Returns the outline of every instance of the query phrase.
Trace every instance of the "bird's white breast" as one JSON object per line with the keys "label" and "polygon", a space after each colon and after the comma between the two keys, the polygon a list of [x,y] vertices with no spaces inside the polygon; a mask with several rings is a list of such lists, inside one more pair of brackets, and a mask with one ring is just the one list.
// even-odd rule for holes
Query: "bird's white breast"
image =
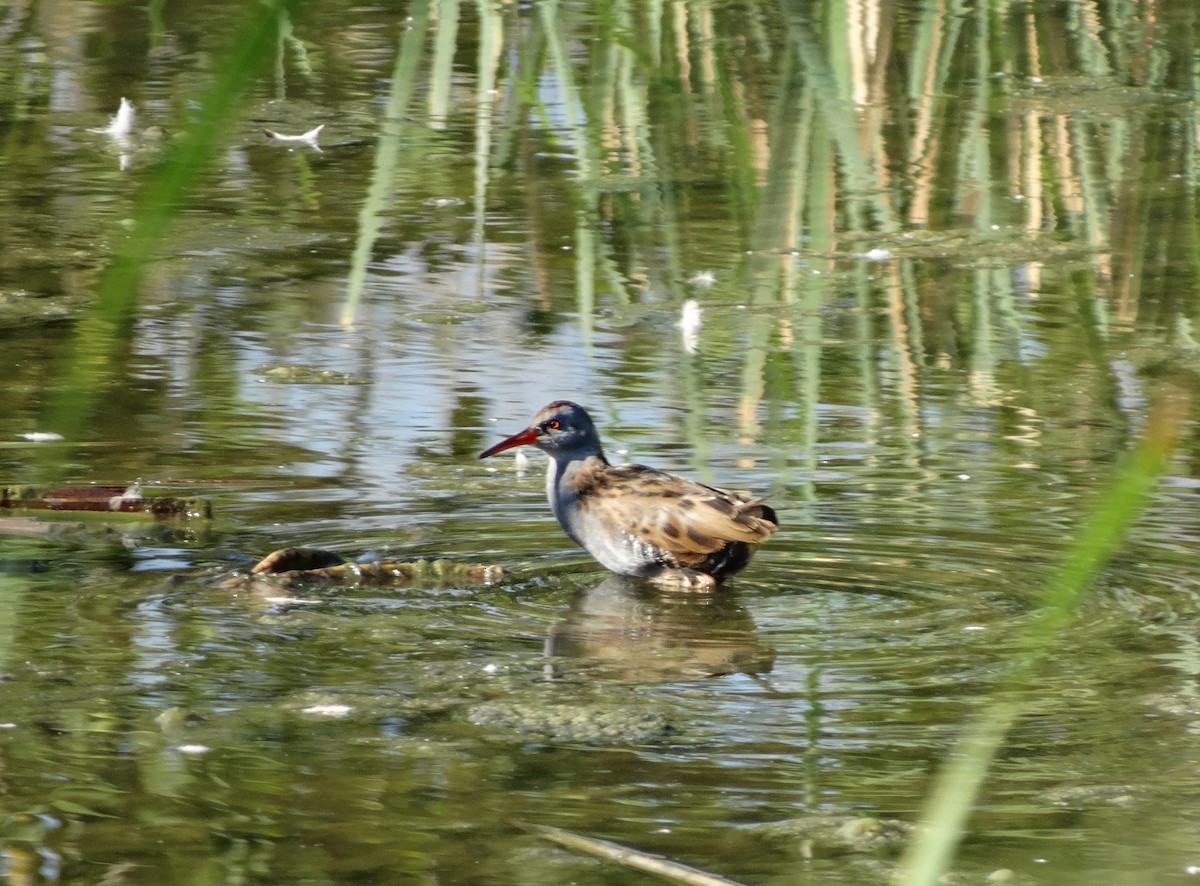
{"label": "bird's white breast", "polygon": [[637,575],[671,560],[664,552],[637,538],[622,527],[605,522],[601,510],[586,508],[571,480],[573,472],[580,466],[580,462],[567,462],[564,466],[552,459],[548,468],[546,484],[547,496],[553,512],[567,535],[606,568],[619,574]]}

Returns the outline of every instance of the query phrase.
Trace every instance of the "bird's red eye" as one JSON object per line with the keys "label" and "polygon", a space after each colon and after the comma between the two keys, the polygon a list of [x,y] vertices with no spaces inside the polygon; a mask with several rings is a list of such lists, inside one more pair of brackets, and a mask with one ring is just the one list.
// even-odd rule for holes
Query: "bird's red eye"
{"label": "bird's red eye", "polygon": [[546,423],[546,427],[551,430],[558,430],[560,427],[560,422],[557,420],[551,420]]}

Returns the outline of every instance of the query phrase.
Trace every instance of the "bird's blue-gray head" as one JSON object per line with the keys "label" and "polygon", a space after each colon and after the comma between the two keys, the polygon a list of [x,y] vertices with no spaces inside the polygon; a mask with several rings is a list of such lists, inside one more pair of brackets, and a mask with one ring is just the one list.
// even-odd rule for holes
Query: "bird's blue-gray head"
{"label": "bird's blue-gray head", "polygon": [[509,437],[481,453],[479,458],[485,458],[518,446],[533,445],[556,459],[568,459],[583,458],[593,455],[603,455],[598,433],[594,424],[584,408],[571,401],[561,400],[550,403],[535,415],[528,428]]}

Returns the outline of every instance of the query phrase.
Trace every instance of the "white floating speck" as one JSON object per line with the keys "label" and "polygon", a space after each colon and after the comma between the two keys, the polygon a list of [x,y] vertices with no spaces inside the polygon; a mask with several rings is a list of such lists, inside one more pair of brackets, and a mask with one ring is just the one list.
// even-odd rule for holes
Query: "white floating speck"
{"label": "white floating speck", "polygon": [[697,301],[689,298],[682,306],[680,319],[677,324],[681,330],[682,339],[684,348],[688,353],[696,353],[699,343],[699,333],[702,323],[702,316],[703,310]]}
{"label": "white floating speck", "polygon": [[136,111],[134,105],[122,96],[118,111],[111,119],[107,127],[94,129],[90,129],[89,132],[108,135],[116,139],[126,138],[132,134],[136,117]]}
{"label": "white floating speck", "polygon": [[176,750],[181,753],[194,755],[207,753],[211,750],[209,747],[201,744],[185,744],[177,747]]}
{"label": "white floating speck", "polygon": [[269,140],[283,144],[302,144],[311,147],[320,152],[318,141],[325,124],[321,124],[310,130],[298,135],[287,135],[267,129],[263,130]]}
{"label": "white floating speck", "polygon": [[302,710],[302,713],[332,717],[345,717],[351,712],[352,708],[344,704],[319,704],[308,707]]}
{"label": "white floating speck", "polygon": [[108,503],[110,511],[120,511],[125,503],[136,503],[143,500],[142,488],[139,480],[135,481],[120,495],[110,497]]}
{"label": "white floating speck", "polygon": [[716,282],[714,273],[710,271],[700,271],[693,275],[688,281],[689,284],[698,287],[707,288],[713,286]]}
{"label": "white floating speck", "polygon": [[524,476],[530,465],[530,460],[524,449],[518,447],[514,452],[514,463],[516,471],[519,476]]}
{"label": "white floating speck", "polygon": [[64,440],[63,436],[59,434],[51,432],[29,432],[21,435],[24,440],[37,443],[48,442],[55,442]]}
{"label": "white floating speck", "polygon": [[979,625],[968,625],[964,627],[964,630],[969,631],[977,632],[986,630],[985,626]]}
{"label": "white floating speck", "polygon": [[499,669],[497,665],[493,663],[490,663],[482,667],[482,669],[485,673],[492,674],[496,673]]}
{"label": "white floating speck", "polygon": [[964,473],[957,475],[957,479],[964,481],[971,480],[971,475]]}
{"label": "white floating speck", "polygon": [[17,724],[12,722],[5,722],[0,724],[0,729],[15,729],[17,726]]}
{"label": "white floating speck", "polygon": [[289,596],[269,596],[264,599],[273,606],[288,606],[315,605],[321,602],[319,599],[306,599]]}
{"label": "white floating speck", "polygon": [[867,252],[858,255],[867,261],[876,262],[887,261],[894,257],[891,250],[879,247],[868,250]]}

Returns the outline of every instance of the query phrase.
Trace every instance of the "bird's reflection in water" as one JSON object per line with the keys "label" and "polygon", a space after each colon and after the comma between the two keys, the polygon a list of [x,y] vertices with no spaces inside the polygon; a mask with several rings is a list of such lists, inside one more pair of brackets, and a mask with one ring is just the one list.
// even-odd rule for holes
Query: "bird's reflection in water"
{"label": "bird's reflection in water", "polygon": [[761,674],[772,670],[774,650],[758,641],[750,615],[728,588],[711,593],[672,592],[638,579],[612,575],[590,590],[579,591],[563,620],[550,628],[545,644],[548,678],[602,679],[635,682],[661,682],[738,673]]}

